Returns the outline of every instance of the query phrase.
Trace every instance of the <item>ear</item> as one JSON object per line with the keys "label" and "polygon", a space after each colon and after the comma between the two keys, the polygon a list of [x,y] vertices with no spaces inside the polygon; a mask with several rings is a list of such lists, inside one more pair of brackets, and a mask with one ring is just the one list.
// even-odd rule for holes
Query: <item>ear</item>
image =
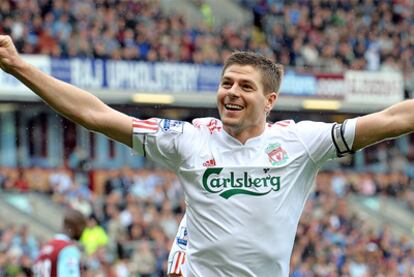
{"label": "ear", "polygon": [[276,102],[278,97],[278,93],[274,92],[269,93],[266,97],[266,109],[268,112],[272,110],[274,105],[275,105]]}

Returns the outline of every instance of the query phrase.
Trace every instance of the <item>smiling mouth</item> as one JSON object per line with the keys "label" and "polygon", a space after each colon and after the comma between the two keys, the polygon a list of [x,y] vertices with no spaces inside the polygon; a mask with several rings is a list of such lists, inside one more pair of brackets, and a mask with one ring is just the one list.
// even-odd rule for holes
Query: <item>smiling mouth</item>
{"label": "smiling mouth", "polygon": [[243,107],[235,104],[225,104],[224,106],[227,110],[234,111],[239,111],[243,109]]}

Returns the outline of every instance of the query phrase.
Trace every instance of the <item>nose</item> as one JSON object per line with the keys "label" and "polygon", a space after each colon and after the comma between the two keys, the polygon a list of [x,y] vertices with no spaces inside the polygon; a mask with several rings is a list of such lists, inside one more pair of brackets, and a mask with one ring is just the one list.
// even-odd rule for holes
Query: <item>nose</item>
{"label": "nose", "polygon": [[227,91],[227,95],[230,97],[235,98],[239,97],[239,93],[237,84],[233,84],[233,86],[229,89]]}

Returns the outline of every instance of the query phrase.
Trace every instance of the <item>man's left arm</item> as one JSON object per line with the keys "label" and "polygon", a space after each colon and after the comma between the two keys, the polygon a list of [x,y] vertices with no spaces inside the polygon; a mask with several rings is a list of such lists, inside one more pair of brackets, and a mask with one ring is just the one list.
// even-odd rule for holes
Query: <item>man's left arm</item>
{"label": "man's left arm", "polygon": [[379,112],[363,116],[357,119],[354,142],[352,148],[353,152],[365,147],[381,141],[397,137],[414,131],[414,100],[407,100],[391,106]]}

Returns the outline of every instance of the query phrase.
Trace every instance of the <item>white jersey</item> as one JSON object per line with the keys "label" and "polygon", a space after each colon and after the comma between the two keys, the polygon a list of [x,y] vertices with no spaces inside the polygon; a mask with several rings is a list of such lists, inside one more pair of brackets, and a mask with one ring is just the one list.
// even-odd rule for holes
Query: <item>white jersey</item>
{"label": "white jersey", "polygon": [[[186,202],[186,208],[188,239],[184,276],[288,276],[290,259],[298,223],[305,202],[311,191],[316,174],[324,162],[337,156],[336,148],[333,142],[333,124],[307,121],[296,123],[289,120],[266,125],[266,129],[260,136],[249,139],[244,145],[224,131],[221,121],[213,118],[195,119],[192,124],[185,122],[155,118],[147,120],[133,119],[133,147],[136,152],[164,165],[176,173],[183,186]],[[356,120],[349,120],[344,135],[352,147]]]}

